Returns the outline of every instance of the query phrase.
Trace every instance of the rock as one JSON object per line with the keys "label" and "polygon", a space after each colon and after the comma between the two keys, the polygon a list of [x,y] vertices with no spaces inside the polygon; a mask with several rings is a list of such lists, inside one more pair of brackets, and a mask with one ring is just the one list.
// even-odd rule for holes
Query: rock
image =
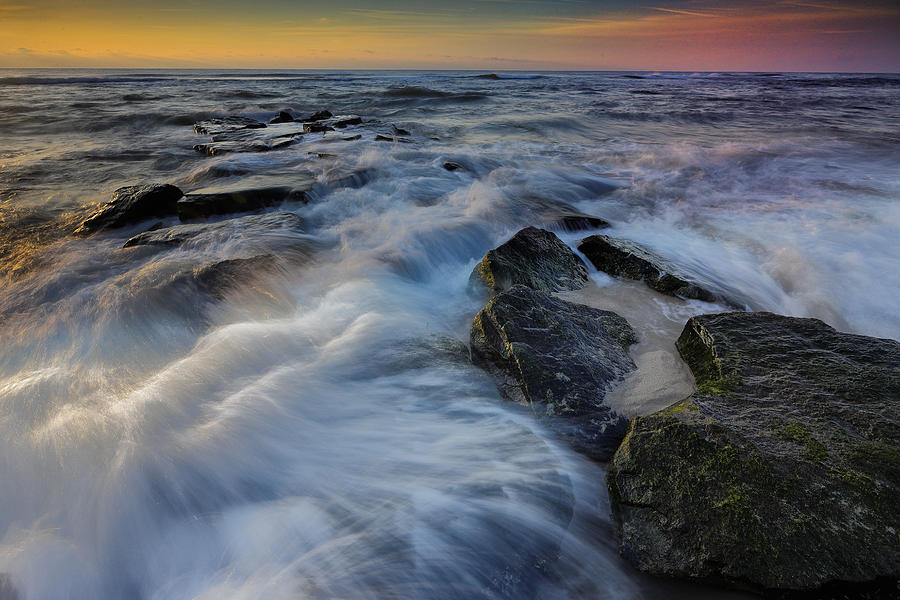
{"label": "rock", "polygon": [[281,236],[288,232],[303,233],[305,228],[303,219],[293,213],[278,212],[256,215],[249,215],[214,223],[192,224],[185,224],[162,228],[152,228],[129,239],[122,247],[149,246],[165,246],[169,247],[180,246],[188,242],[201,241],[208,243],[212,241],[224,242],[243,238],[263,238],[267,234],[275,234]]}
{"label": "rock", "polygon": [[276,180],[269,180],[264,177],[256,178],[248,177],[236,183],[215,185],[189,193],[176,203],[179,219],[184,220],[241,212],[248,212],[261,209],[285,201],[307,202],[308,198],[307,193],[315,183],[315,179],[307,175],[297,175],[292,178],[289,185]]}
{"label": "rock", "polygon": [[352,125],[357,125],[362,123],[361,117],[354,115],[338,115],[303,124],[304,131],[317,132],[332,131],[336,129],[342,129]]}
{"label": "rock", "polygon": [[152,218],[174,215],[176,211],[177,201],[184,195],[179,188],[168,184],[154,184],[119,188],[113,194],[110,200],[91,215],[73,232],[78,235],[87,235],[105,229],[118,228]]}
{"label": "rock", "polygon": [[312,122],[319,121],[333,117],[333,115],[330,111],[326,110],[320,110],[306,117],[296,120],[306,123]]}
{"label": "rock", "polygon": [[594,229],[599,229],[606,228],[610,226],[608,222],[602,219],[588,215],[578,213],[565,215],[557,219],[551,226],[569,232],[576,232]]}
{"label": "rock", "polygon": [[277,265],[277,259],[271,255],[265,254],[244,258],[229,259],[211,263],[195,269],[189,273],[185,272],[182,276],[191,278],[199,290],[217,299],[223,299],[230,290],[240,285],[249,283],[264,273],[273,271]]}
{"label": "rock", "polygon": [[397,127],[398,126],[394,125],[393,124],[392,129],[395,135],[402,136],[407,136],[411,135],[409,131],[405,129]]}
{"label": "rock", "polygon": [[446,170],[451,171],[455,171],[461,169],[462,167],[463,166],[458,163],[448,161],[443,164],[443,168]]}
{"label": "rock", "polygon": [[760,313],[729,312],[690,318],[676,345],[697,379],[698,391],[687,400],[653,415],[636,418],[610,466],[608,480],[611,501],[620,532],[622,554],[643,570],[655,574],[747,586],[758,591],[806,591],[818,598],[825,597],[821,588],[837,586],[846,591],[900,576],[900,342],[838,332],[821,321]]}
{"label": "rock", "polygon": [[295,120],[291,114],[285,111],[280,111],[278,115],[269,121],[270,124],[276,124],[281,123],[294,122]]}
{"label": "rock", "polygon": [[564,435],[576,450],[598,460],[608,459],[626,433],[627,420],[604,403],[605,395],[611,385],[636,367],[626,348],[636,341],[635,334],[625,319],[614,313],[564,301],[523,285],[516,285],[494,297],[474,319],[470,334],[473,361],[493,372],[500,380],[500,390],[506,397],[532,406],[536,413],[546,415],[555,429]]}
{"label": "rock", "polygon": [[702,300],[708,302],[723,302],[734,304],[719,295],[711,292],[690,281],[678,272],[677,268],[646,248],[632,241],[601,235],[594,235],[582,240],[578,248],[593,264],[597,269],[610,275],[639,280],[643,279],[648,286],[661,293],[672,296]]}
{"label": "rock", "polygon": [[199,134],[218,135],[239,130],[250,129],[266,128],[266,124],[251,118],[240,116],[228,116],[230,117],[208,119],[194,124],[194,131]]}
{"label": "rock", "polygon": [[475,78],[493,80],[500,80],[501,78],[500,76],[494,73],[490,73],[488,74],[479,74],[474,76]]}
{"label": "rock", "polygon": [[[302,125],[291,120],[272,119],[270,126],[242,117],[229,117],[227,122],[212,124],[207,120],[194,125],[195,132],[208,134],[212,136],[210,141],[194,145],[194,150],[212,156],[216,156],[228,153],[247,152],[265,152],[283,148],[292,144],[302,135],[303,129]],[[214,121],[227,121],[219,119]]]}
{"label": "rock", "polygon": [[334,128],[326,124],[322,123],[315,123],[305,123],[303,126],[303,130],[306,132],[319,132],[334,131]]}
{"label": "rock", "polygon": [[374,141],[387,141],[392,142],[396,139],[392,136],[388,136],[380,134],[376,134]]}
{"label": "rock", "polygon": [[501,292],[515,285],[520,284],[549,293],[559,291],[581,289],[589,280],[587,270],[580,258],[553,233],[532,227],[528,227],[518,232],[508,241],[497,248],[488,252],[470,276],[470,285],[479,281],[488,287],[492,293]]}
{"label": "rock", "polygon": [[297,136],[286,136],[266,140],[252,141],[234,141],[228,140],[211,143],[197,144],[193,146],[193,149],[201,153],[211,156],[219,156],[225,154],[243,152],[266,152],[284,148],[296,142]]}

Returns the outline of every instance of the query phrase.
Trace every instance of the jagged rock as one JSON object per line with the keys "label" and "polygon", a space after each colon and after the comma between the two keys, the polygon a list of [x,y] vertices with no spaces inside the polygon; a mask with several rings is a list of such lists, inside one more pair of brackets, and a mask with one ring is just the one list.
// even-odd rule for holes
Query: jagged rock
{"label": "jagged rock", "polygon": [[397,127],[398,126],[394,125],[393,124],[392,129],[395,135],[400,136],[407,136],[411,135],[409,131],[405,129]]}
{"label": "jagged rock", "polygon": [[724,302],[737,306],[732,302],[688,280],[687,276],[681,274],[676,267],[646,248],[632,241],[610,237],[605,235],[594,235],[582,240],[578,248],[593,264],[597,269],[610,275],[639,280],[643,279],[648,286],[657,291],[667,295],[711,302]]}
{"label": "jagged rock", "polygon": [[294,117],[289,113],[285,111],[280,111],[278,115],[270,120],[269,123],[271,124],[286,123],[295,121]]}
{"label": "jagged rock", "polygon": [[228,153],[247,152],[265,152],[284,148],[295,142],[303,133],[302,124],[289,120],[273,119],[269,126],[254,120],[241,117],[230,117],[226,120],[220,119],[211,121],[228,121],[224,123],[211,124],[208,120],[194,125],[195,132],[211,134],[211,141],[193,145],[194,150],[212,156],[216,156]]}
{"label": "jagged rock", "polygon": [[634,420],[607,473],[610,498],[619,527],[622,554],[641,569],[650,573],[751,587],[759,591],[811,591],[816,598],[832,597],[821,588],[839,589],[844,593],[900,578],[900,342],[841,333],[820,321],[760,313],[730,312],[690,318],[676,345],[697,379],[698,393],[666,410]]}
{"label": "jagged rock", "polygon": [[194,124],[194,131],[199,134],[218,135],[239,130],[250,129],[266,128],[266,124],[251,118],[240,116],[228,116],[230,117],[208,119]]}
{"label": "jagged rock", "polygon": [[470,283],[482,282],[494,293],[505,290],[516,284],[520,284],[549,293],[559,291],[581,289],[589,280],[587,270],[580,258],[553,233],[532,226],[519,231],[508,241],[497,248],[488,252],[470,276]]}
{"label": "jagged rock", "polygon": [[185,224],[162,228],[152,228],[129,239],[122,247],[149,246],[167,246],[172,247],[199,240],[206,242],[217,241],[223,242],[237,240],[243,237],[254,238],[261,238],[268,234],[282,234],[286,232],[303,233],[305,228],[303,219],[293,213],[277,212],[258,215],[249,215],[214,223],[192,224]]}
{"label": "jagged rock", "polygon": [[516,285],[494,297],[474,319],[470,334],[473,360],[498,376],[502,393],[509,398],[532,406],[536,413],[546,415],[554,428],[564,435],[576,450],[599,460],[608,459],[626,432],[627,420],[604,403],[605,395],[611,385],[636,367],[626,348],[636,341],[635,334],[625,319],[614,313],[564,301],[523,285]]}
{"label": "jagged rock", "polygon": [[110,200],[84,221],[73,233],[80,235],[86,235],[105,229],[118,228],[152,218],[175,215],[177,202],[184,194],[179,188],[168,184],[153,184],[119,188],[113,194]]}

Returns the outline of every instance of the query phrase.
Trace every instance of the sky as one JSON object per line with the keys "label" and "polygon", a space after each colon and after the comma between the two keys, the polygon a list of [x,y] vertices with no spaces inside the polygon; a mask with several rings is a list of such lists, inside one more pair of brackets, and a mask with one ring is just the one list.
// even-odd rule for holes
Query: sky
{"label": "sky", "polygon": [[0,68],[76,67],[177,68],[415,69],[557,70],[799,71],[900,72],[900,3],[895,1],[833,2],[826,0],[729,0],[714,3],[706,0],[627,2],[619,0],[438,0],[367,2],[363,0],[331,0],[324,2],[277,0],[0,0]]}

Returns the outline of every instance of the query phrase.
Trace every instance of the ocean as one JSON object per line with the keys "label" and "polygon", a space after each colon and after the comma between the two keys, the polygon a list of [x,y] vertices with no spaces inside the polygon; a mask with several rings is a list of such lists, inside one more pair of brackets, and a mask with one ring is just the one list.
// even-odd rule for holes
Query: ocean
{"label": "ocean", "polygon": [[[841,331],[900,340],[900,74],[570,72],[266,71],[0,70],[0,598],[727,598],[741,595],[644,577],[618,556],[602,467],[572,452],[525,407],[502,401],[492,379],[447,348],[468,340],[469,324],[485,301],[468,284],[470,272],[484,254],[527,225],[549,227],[575,210],[610,222],[602,233],[637,241],[675,263],[696,280],[752,310],[819,318]],[[174,247],[123,247],[125,241],[160,219],[85,237],[72,231],[119,187],[170,182],[186,192],[227,185],[288,186],[313,179],[306,202],[290,200],[268,209],[301,216],[304,231],[233,232]],[[640,284],[593,272],[594,286],[568,297],[625,315],[640,335],[632,354],[640,368],[609,399],[630,416],[650,412],[689,395],[693,385],[672,344],[689,316],[728,307],[660,296]],[[210,139],[193,131],[195,121],[237,114],[267,122],[283,109],[302,116],[322,109],[363,118],[338,134],[307,133],[278,150],[207,155],[193,149]],[[182,275],[218,261],[250,257],[275,253],[278,265],[212,293]],[[574,248],[587,231],[553,230]]]}

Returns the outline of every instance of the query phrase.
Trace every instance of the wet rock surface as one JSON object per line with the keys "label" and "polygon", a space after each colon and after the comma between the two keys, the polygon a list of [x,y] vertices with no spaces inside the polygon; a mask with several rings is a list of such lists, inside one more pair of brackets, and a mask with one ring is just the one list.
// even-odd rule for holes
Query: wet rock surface
{"label": "wet rock surface", "polygon": [[488,252],[479,264],[474,269],[470,279],[471,284],[483,283],[493,293],[501,292],[515,285],[520,284],[549,293],[558,291],[581,289],[589,280],[587,270],[580,258],[553,233],[533,227],[528,227],[518,232],[508,241],[497,248]]}
{"label": "wet rock surface", "polygon": [[578,248],[592,263],[597,269],[610,275],[645,281],[648,286],[661,293],[673,296],[710,302],[724,302],[738,306],[719,294],[714,293],[692,282],[673,265],[663,258],[637,243],[604,235],[594,235],[582,240]]}
{"label": "wet rock surface", "polygon": [[600,218],[580,213],[563,215],[551,223],[551,227],[560,229],[567,232],[575,232],[606,228],[610,226],[608,222]]}
{"label": "wet rock surface", "polygon": [[257,129],[266,128],[266,124],[248,117],[238,116],[230,116],[222,118],[214,118],[198,122],[194,124],[194,129],[195,133],[215,136],[218,135],[246,129]]}
{"label": "wet rock surface", "polygon": [[282,185],[272,185],[275,181],[264,178],[247,177],[237,182],[206,187],[187,194],[177,202],[177,213],[181,220],[204,218],[211,216],[254,211],[286,201],[303,202],[307,201],[307,193],[315,183],[315,179],[311,175],[299,174],[293,176]]}
{"label": "wet rock surface", "polygon": [[131,238],[124,244],[125,248],[140,246],[158,246],[175,247],[194,242],[210,243],[216,241],[224,242],[244,239],[264,239],[268,236],[281,236],[292,233],[303,233],[305,229],[304,219],[294,214],[286,212],[278,212],[258,215],[250,215],[213,223],[193,224],[186,224],[148,230]]}
{"label": "wet rock surface", "polygon": [[177,208],[177,202],[184,195],[179,188],[168,184],[154,184],[150,185],[129,186],[117,189],[113,194],[110,200],[85,220],[75,231],[75,235],[88,235],[106,229],[119,228],[148,219],[175,215]]}
{"label": "wet rock surface", "polygon": [[815,597],[893,597],[900,568],[900,342],[841,333],[820,321],[760,313],[732,312],[690,318],[677,346],[696,377],[698,392],[667,410],[635,419],[607,472],[610,497],[620,532],[622,554],[641,569],[654,574],[704,580],[773,593],[807,591]]}
{"label": "wet rock surface", "polygon": [[522,285],[516,285],[494,297],[472,322],[470,338],[473,360],[499,378],[501,391],[507,398],[530,405],[537,414],[547,417],[552,425],[577,451],[599,460],[608,459],[626,432],[627,420],[602,402],[608,389],[636,366],[626,350],[637,338],[625,319],[614,313],[564,301]]}

